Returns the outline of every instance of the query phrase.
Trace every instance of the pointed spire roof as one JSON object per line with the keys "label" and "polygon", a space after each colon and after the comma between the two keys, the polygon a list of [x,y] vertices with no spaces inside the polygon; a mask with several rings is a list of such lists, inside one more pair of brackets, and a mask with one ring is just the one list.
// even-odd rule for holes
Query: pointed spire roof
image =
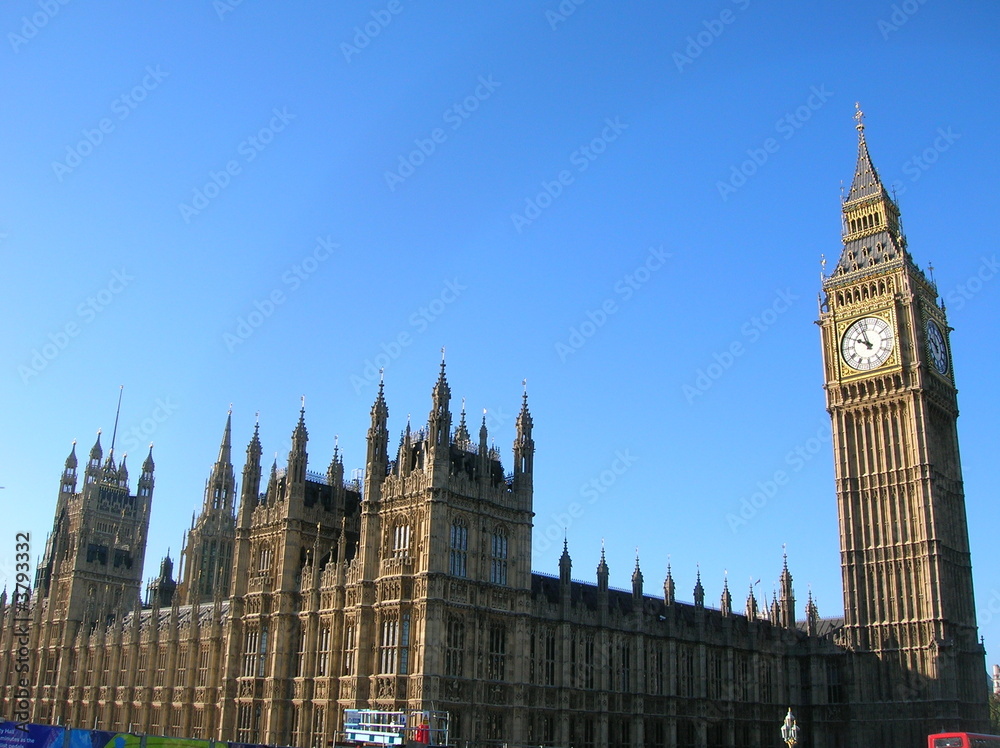
{"label": "pointed spire roof", "polygon": [[516,420],[516,426],[519,433],[526,433],[530,434],[533,422],[528,406],[527,380],[523,378],[522,383],[523,388],[522,405]]}
{"label": "pointed spire roof", "polygon": [[227,417],[217,462],[221,464],[231,464],[232,449],[231,432],[231,423],[232,407],[230,406]]}
{"label": "pointed spire roof", "polygon": [[704,607],[704,599],[705,593],[700,576],[700,565],[697,565],[696,582],[693,593],[694,593],[694,602],[697,607]]}
{"label": "pointed spire roof", "polygon": [[262,450],[261,443],[259,437],[259,413],[258,411],[253,434],[247,448],[248,462],[258,463]]}
{"label": "pointed spire roof", "polygon": [[724,579],[724,585],[720,602],[720,608],[723,615],[728,616],[732,614],[732,597],[728,587],[728,573],[726,572]]}
{"label": "pointed spire roof", "polygon": [[754,592],[754,582],[751,580],[749,588],[749,593],[747,598],[745,612],[748,619],[753,620],[757,619],[759,611],[758,604]]}
{"label": "pointed spire roof", "polygon": [[98,429],[95,442],[90,452],[90,460],[99,460],[101,459],[103,452],[101,444],[101,429]]}
{"label": "pointed spire roof", "polygon": [[384,395],[384,369],[380,369],[379,372],[380,377],[377,395],[371,409],[372,428],[378,424],[384,427],[388,417],[388,410]]}
{"label": "pointed spire roof", "polygon": [[442,400],[446,400],[450,398],[450,388],[447,381],[446,372],[445,350],[443,347],[441,350],[442,355],[439,376],[434,386],[432,393],[435,402]]}
{"label": "pointed spire roof", "polygon": [[152,454],[153,448],[153,443],[151,442],[149,446],[149,450],[147,456],[144,461],[142,467],[143,472],[147,473],[151,473],[154,471],[155,465]]}
{"label": "pointed spire roof", "polygon": [[304,420],[305,406],[305,396],[303,395],[301,399],[301,405],[299,419],[292,435],[293,449],[297,446],[304,449],[305,443],[308,439],[308,434]]}
{"label": "pointed spire roof", "polygon": [[73,469],[77,468],[78,464],[78,460],[75,451],[77,441],[73,439],[71,451],[65,462],[65,469]]}
{"label": "pointed spire roof", "polygon": [[856,113],[854,117],[857,121],[856,128],[858,132],[858,154],[855,173],[846,202],[852,202],[858,200],[877,196],[885,193],[885,189],[870,157],[864,133],[865,127],[863,121],[864,113],[860,110],[860,105],[856,103]]}

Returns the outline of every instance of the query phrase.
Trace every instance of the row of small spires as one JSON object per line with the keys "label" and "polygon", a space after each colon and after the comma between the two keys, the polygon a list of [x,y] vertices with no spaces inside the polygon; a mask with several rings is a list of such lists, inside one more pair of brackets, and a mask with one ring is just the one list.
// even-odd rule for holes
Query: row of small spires
{"label": "row of small spires", "polygon": [[[449,415],[450,390],[445,375],[445,363],[442,359],[440,374],[432,391],[433,406],[428,421],[428,426],[412,432],[409,414],[405,429],[400,433],[400,448],[408,441],[414,442],[429,439],[431,425]],[[98,470],[102,458],[101,429],[91,450],[86,473],[102,480],[127,488],[128,473],[125,463],[127,453],[123,455],[120,467],[115,467],[113,445],[110,450],[102,470]],[[529,440],[533,422],[528,408],[526,380],[523,380],[522,406],[517,418],[518,441]],[[305,425],[305,397],[303,396],[297,425],[292,434],[292,453],[304,451],[309,436]],[[449,435],[449,442],[467,450],[472,443],[466,420],[465,401],[463,397],[459,426]],[[385,429],[388,413],[384,397],[384,382],[380,380],[378,394],[371,410],[373,429],[378,425]],[[232,408],[230,406],[217,464],[231,464],[231,432]],[[491,458],[500,456],[494,441],[487,449],[487,411],[484,407],[480,435],[480,450],[485,449]],[[74,478],[78,463],[75,451],[77,441],[73,440],[71,452],[65,462],[64,478]],[[259,435],[259,415],[258,411],[253,435],[247,449],[248,457],[252,454],[259,458],[261,450]],[[342,471],[342,458],[339,451],[339,437],[335,437],[335,446],[330,468],[338,472]],[[144,477],[151,477],[155,466],[152,457],[153,443],[143,464]],[[273,475],[277,470],[277,452],[271,470]]]}
{"label": "row of small spires", "polygon": [[[753,588],[761,580],[751,581],[745,607],[745,617],[752,619],[762,618],[777,621],[781,620],[789,626],[794,626],[794,594],[792,588],[792,577],[787,566],[787,554],[783,554],[783,567],[779,580],[781,595],[775,590],[769,607],[765,592],[763,614],[759,608]],[[561,582],[570,584],[571,561],[568,550],[568,541],[564,539],[563,552],[559,562]],[[597,568],[598,588],[604,592],[608,589],[609,569],[606,562],[605,551],[602,544],[601,557]],[[675,585],[669,560],[664,585],[664,601],[667,606],[675,604]],[[643,598],[643,578],[637,551],[635,568],[632,575],[633,596],[637,599]],[[724,577],[723,589],[720,600],[720,611],[727,616],[732,614],[732,596],[728,588],[728,572]],[[704,607],[705,591],[702,584],[699,565],[696,572],[696,581],[693,591],[695,607]],[[813,623],[819,619],[818,611],[810,589],[806,606],[807,621]]]}

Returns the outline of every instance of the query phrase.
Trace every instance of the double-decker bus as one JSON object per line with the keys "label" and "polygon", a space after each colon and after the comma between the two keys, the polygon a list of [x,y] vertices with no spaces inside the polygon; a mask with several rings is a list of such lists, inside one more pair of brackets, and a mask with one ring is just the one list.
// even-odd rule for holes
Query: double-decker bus
{"label": "double-decker bus", "polygon": [[347,709],[344,713],[343,741],[336,745],[359,746],[448,746],[448,730],[449,716],[447,712],[431,711],[384,711],[363,709],[359,710]]}
{"label": "double-decker bus", "polygon": [[1000,736],[980,734],[955,732],[956,733],[941,733],[928,736],[928,748],[1000,748]]}

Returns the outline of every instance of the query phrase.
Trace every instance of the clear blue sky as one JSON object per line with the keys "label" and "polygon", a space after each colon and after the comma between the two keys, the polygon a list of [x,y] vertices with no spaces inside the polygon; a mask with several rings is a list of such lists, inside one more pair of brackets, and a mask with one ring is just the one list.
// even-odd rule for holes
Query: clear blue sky
{"label": "clear blue sky", "polygon": [[[0,538],[0,563],[7,576],[16,531],[31,531],[36,555],[51,524],[60,470],[74,438],[85,455],[100,427],[109,445],[119,385],[125,384],[117,451],[128,448],[133,489],[147,442],[155,441],[156,481],[146,577],[170,546],[175,556],[192,511],[199,508],[230,403],[239,458],[259,410],[265,453],[285,455],[304,393],[312,469],[325,470],[338,434],[347,469],[361,468],[377,358],[382,354],[392,432],[425,419],[442,345],[456,403],[465,396],[474,423],[485,406],[508,465],[522,378],[526,377],[537,430],[534,569],[554,573],[565,524],[577,578],[592,580],[604,537],[614,586],[627,586],[638,547],[648,591],[659,591],[669,557],[682,599],[690,599],[698,563],[710,602],[717,603],[726,569],[740,608],[751,578],[769,595],[786,545],[801,612],[810,584],[823,616],[842,613],[837,519],[816,320],[822,255],[832,263],[840,253],[840,184],[852,177],[856,153],[854,101],[862,102],[875,166],[896,186],[912,254],[923,268],[930,263],[948,306],[962,414],[960,428],[980,626],[993,660],[1000,658],[1000,559],[994,551],[998,517],[995,467],[1000,405],[996,384],[1000,278],[996,273],[998,36],[1000,8],[989,2],[783,4],[750,0],[678,3],[313,2],[47,3],[13,0],[0,8],[0,166],[0,296],[5,311],[0,341],[0,485],[7,539]],[[791,478],[742,524],[734,524],[742,502],[780,470]],[[686,389],[735,343],[739,353],[695,394]]]}

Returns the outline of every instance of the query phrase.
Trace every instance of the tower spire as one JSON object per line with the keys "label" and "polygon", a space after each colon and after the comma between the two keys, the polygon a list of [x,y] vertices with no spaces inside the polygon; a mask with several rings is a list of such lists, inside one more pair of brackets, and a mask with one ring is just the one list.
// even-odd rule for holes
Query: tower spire
{"label": "tower spire", "polygon": [[870,156],[865,135],[864,115],[857,102],[855,117],[858,136],[858,152],[854,177],[842,207],[844,248],[833,275],[838,276],[861,270],[869,271],[872,267],[907,258],[905,239],[901,232],[898,207],[884,186]]}

